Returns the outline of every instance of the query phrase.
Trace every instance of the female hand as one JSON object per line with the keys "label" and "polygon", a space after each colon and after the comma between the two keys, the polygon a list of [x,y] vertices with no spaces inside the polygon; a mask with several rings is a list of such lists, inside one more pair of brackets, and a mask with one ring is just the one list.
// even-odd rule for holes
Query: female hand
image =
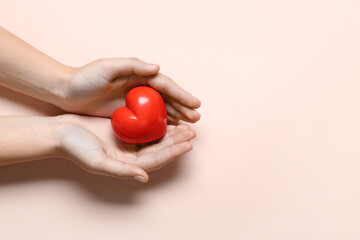
{"label": "female hand", "polygon": [[148,64],[136,58],[116,58],[100,59],[79,68],[71,67],[60,63],[34,48],[6,30],[0,27],[0,85],[4,86],[19,92],[56,105],[68,112],[105,117],[110,117],[116,109],[123,106],[126,93],[132,88],[139,85],[148,85],[162,94],[166,104],[169,121],[176,124],[178,120],[182,120],[193,123],[199,120],[200,116],[195,109],[200,107],[200,101],[177,85],[173,80],[158,72],[160,66],[153,64]]}
{"label": "female hand", "polygon": [[126,94],[131,88],[141,85],[148,85],[160,92],[165,100],[169,121],[174,122],[181,120],[193,123],[200,119],[200,115],[195,109],[200,106],[200,101],[177,85],[172,79],[158,72],[160,67],[155,64],[149,64],[136,58],[111,58],[98,60],[79,68],[74,68],[70,78],[62,82],[62,99],[56,104],[66,111],[70,112],[96,116],[109,117],[116,109],[125,105],[125,98]]}
{"label": "female hand", "polygon": [[67,114],[55,117],[57,122],[59,122],[58,133],[61,148],[63,153],[63,157],[71,160],[85,170],[97,174],[106,175],[118,178],[133,178],[144,183],[148,181],[148,176],[146,172],[156,170],[169,163],[171,160],[192,150],[192,145],[189,141],[195,137],[195,131],[191,129],[186,125],[181,125],[175,126],[169,125],[166,135],[160,140],[154,143],[142,146],[124,143],[116,138],[112,130],[110,120],[106,118],[91,117]]}

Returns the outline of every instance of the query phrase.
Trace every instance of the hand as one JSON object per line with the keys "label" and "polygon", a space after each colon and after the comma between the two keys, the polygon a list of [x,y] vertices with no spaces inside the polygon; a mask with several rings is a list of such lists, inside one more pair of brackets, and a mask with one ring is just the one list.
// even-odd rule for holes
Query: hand
{"label": "hand", "polygon": [[148,85],[161,93],[165,101],[168,114],[168,121],[176,124],[178,120],[182,120],[193,123],[199,120],[200,116],[195,109],[200,107],[200,101],[177,85],[173,80],[159,73],[159,66],[155,64],[148,64],[136,58],[111,58],[98,60],[79,68],[74,68],[60,63],[39,51],[4,29],[0,27],[0,85],[7,87],[19,92],[56,105],[69,112],[105,117],[110,117],[116,109],[123,106],[126,93],[132,88],[139,85]]}
{"label": "hand", "polygon": [[115,58],[111,59],[101,59],[79,68],[75,68],[70,79],[63,82],[62,87],[62,100],[57,105],[66,111],[74,113],[105,117],[110,117],[116,109],[125,105],[125,97],[128,91],[135,86],[144,85],[148,85],[160,92],[165,100],[169,122],[175,123],[180,120],[194,123],[200,119],[200,115],[195,109],[201,105],[200,101],[177,85],[173,80],[158,72],[160,67],[155,64],[149,64],[136,58]]}
{"label": "hand", "polygon": [[192,150],[192,145],[189,141],[195,137],[195,131],[191,129],[186,125],[181,125],[175,126],[169,125],[166,135],[160,140],[155,143],[142,146],[124,143],[116,138],[112,130],[110,120],[106,118],[91,117],[67,114],[55,117],[56,121],[60,123],[57,131],[64,158],[70,159],[85,170],[97,174],[106,175],[118,178],[133,178],[142,182],[148,182],[148,177],[147,172],[159,169],[175,158]]}

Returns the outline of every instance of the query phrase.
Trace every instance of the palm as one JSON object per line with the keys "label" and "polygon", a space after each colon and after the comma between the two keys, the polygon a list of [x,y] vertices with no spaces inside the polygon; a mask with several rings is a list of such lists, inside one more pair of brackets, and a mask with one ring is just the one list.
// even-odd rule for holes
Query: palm
{"label": "palm", "polygon": [[[192,146],[189,142],[195,136],[195,132],[185,125],[173,126],[168,126],[168,131],[164,137],[155,143],[148,145],[139,146],[139,145],[128,144],[117,139],[112,130],[110,120],[105,118],[89,117],[74,115],[64,115],[65,121],[72,124],[67,126],[63,132],[62,140],[67,150],[70,154],[72,159],[83,168],[91,172],[109,175],[113,174],[99,169],[108,165],[110,162],[117,161],[117,163],[130,163],[135,165],[148,172],[158,169],[170,162],[174,158],[183,154],[191,150]],[[114,171],[116,168],[109,166],[108,171]]]}

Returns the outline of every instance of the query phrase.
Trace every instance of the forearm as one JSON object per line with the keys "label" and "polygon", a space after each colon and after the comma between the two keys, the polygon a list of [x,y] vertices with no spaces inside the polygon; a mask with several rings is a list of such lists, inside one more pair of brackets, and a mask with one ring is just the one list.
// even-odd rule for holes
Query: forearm
{"label": "forearm", "polygon": [[72,73],[73,68],[62,64],[53,59],[34,48],[22,40],[6,30],[0,27],[0,84],[6,87],[41,100],[55,104],[61,99],[62,95],[61,88],[62,82],[66,80]]}
{"label": "forearm", "polygon": [[61,150],[60,144],[57,135],[57,130],[58,124],[54,117],[11,117],[4,116],[0,118],[0,166],[16,163],[60,156]]}

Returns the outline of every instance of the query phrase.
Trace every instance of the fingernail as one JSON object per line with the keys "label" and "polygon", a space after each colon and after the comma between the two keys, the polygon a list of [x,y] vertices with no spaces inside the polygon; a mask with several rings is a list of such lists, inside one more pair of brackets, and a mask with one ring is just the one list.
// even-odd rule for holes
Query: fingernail
{"label": "fingernail", "polygon": [[134,179],[141,182],[145,182],[146,181],[144,177],[140,175],[138,175],[134,177]]}
{"label": "fingernail", "polygon": [[152,70],[157,68],[159,66],[157,64],[149,63],[148,66],[149,69],[153,69]]}

